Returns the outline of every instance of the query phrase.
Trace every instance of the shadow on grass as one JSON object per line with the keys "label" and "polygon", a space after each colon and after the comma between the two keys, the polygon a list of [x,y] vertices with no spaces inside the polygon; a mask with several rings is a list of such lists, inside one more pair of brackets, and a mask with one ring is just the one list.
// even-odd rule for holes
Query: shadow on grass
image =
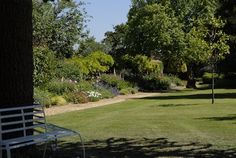
{"label": "shadow on grass", "polygon": [[[160,105],[155,105],[155,107],[181,107],[188,106],[199,105],[197,104],[162,104]],[[154,105],[153,106],[154,108]]]}
{"label": "shadow on grass", "polygon": [[[166,138],[150,139],[145,138],[141,139],[114,138],[113,138],[110,138],[106,140],[94,140],[86,144],[86,152],[87,158],[144,158],[167,157],[200,157],[213,158],[220,157],[218,158],[227,157],[236,157],[236,149],[222,150],[215,150],[210,148],[213,147],[209,144],[191,143],[181,143],[170,141]],[[66,144],[61,148],[69,149],[76,144]]]}
{"label": "shadow on grass", "polygon": [[[166,138],[149,139],[147,138],[134,139],[122,138],[111,138],[104,140],[95,140],[86,143],[86,158],[145,158],[168,157],[188,157],[215,158],[219,158],[236,157],[236,149],[218,150],[212,149],[212,145],[208,144],[194,143],[196,142],[186,143],[179,143],[174,141],[170,141]],[[62,142],[59,151],[52,158],[81,158],[81,151],[80,144],[76,143],[66,143]],[[34,153],[34,158],[38,158]],[[47,158],[51,157],[47,155]],[[16,158],[21,158],[20,156]]]}
{"label": "shadow on grass", "polygon": [[[187,95],[179,95],[163,96],[159,96],[149,97],[139,98],[142,99],[154,99],[163,100],[178,99],[211,99],[211,94],[191,94]],[[216,99],[235,99],[236,97],[236,93],[216,93],[215,96]]]}
{"label": "shadow on grass", "polygon": [[236,121],[236,114],[234,114],[230,115],[221,117],[209,117],[197,118],[200,119],[208,120],[215,121]]}

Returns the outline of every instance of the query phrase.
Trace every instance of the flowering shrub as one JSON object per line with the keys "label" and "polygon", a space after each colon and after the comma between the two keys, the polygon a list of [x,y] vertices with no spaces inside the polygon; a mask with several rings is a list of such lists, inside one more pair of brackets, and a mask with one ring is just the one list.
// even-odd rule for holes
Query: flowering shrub
{"label": "flowering shrub", "polygon": [[94,91],[87,91],[88,95],[88,97],[97,97],[97,98],[101,96],[102,95],[98,92]]}
{"label": "flowering shrub", "polygon": [[89,100],[93,102],[94,101],[98,101],[101,97],[102,99],[102,94],[98,92],[94,91],[87,91],[88,96]]}
{"label": "flowering shrub", "polygon": [[85,103],[89,102],[89,99],[86,93],[82,92],[71,92],[64,95],[64,96],[67,101],[70,102],[77,104],[80,103]]}

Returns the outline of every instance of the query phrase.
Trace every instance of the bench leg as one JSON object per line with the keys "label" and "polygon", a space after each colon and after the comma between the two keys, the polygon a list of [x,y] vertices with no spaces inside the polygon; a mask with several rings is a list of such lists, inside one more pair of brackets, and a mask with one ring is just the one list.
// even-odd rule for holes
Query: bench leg
{"label": "bench leg", "polygon": [[2,147],[0,147],[0,158],[2,158],[3,157],[2,152]]}
{"label": "bench leg", "polygon": [[45,142],[44,150],[43,154],[43,158],[45,158],[46,155],[47,145],[48,142]]}
{"label": "bench leg", "polygon": [[7,158],[11,158],[11,152],[9,146],[6,151],[7,151]]}
{"label": "bench leg", "polygon": [[0,143],[0,158],[4,157],[3,156],[2,145]]}
{"label": "bench leg", "polygon": [[84,143],[82,137],[80,133],[77,133],[80,139],[82,146],[83,154],[83,158],[87,157],[85,155],[85,148]]}

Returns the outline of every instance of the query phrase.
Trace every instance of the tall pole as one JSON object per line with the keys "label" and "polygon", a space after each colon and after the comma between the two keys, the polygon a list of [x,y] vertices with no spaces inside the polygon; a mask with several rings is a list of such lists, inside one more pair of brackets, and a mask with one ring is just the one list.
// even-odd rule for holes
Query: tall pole
{"label": "tall pole", "polygon": [[215,86],[214,77],[214,62],[212,65],[212,104],[216,103],[215,102],[215,97],[214,90]]}

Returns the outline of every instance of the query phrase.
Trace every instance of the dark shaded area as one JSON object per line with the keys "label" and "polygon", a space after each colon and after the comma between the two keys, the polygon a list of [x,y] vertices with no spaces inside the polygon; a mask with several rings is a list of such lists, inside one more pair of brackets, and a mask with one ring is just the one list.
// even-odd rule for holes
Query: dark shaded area
{"label": "dark shaded area", "polygon": [[95,140],[87,144],[87,156],[90,158],[105,158],[103,157],[110,158],[144,158],[167,157],[178,157],[176,156],[183,157],[204,157],[208,158],[223,157],[236,157],[236,149],[222,150],[217,150],[211,149],[212,145],[208,144],[201,144],[196,142],[184,143],[180,143],[173,141],[171,141],[166,138],[149,139],[147,138],[134,139],[120,138],[110,138],[106,140]]}
{"label": "dark shaded area", "polygon": [[[208,94],[194,94],[182,95],[166,96],[158,96],[150,97],[140,98],[143,99],[155,99],[162,100],[177,99],[211,99],[211,95],[210,93]],[[217,93],[216,95],[215,93],[215,98],[218,99],[236,99],[236,93]]]}
{"label": "dark shaded area", "polygon": [[197,118],[200,119],[208,120],[215,121],[236,121],[236,114],[234,114],[230,115],[221,117],[209,117]]}
{"label": "dark shaded area", "polygon": [[199,105],[197,104],[160,104],[162,105],[158,105],[156,106],[163,107],[179,107],[186,106]]}
{"label": "dark shaded area", "polygon": [[[186,143],[182,143],[171,141],[166,138],[149,139],[149,138],[132,139],[124,138],[111,138],[104,140],[95,140],[86,143],[86,158],[144,158],[167,157],[186,157],[209,158],[220,158],[224,157],[225,158],[236,157],[236,149],[219,150],[213,149],[211,144],[203,144],[195,142]],[[79,148],[80,144],[72,143],[67,143],[60,145],[59,151],[52,157],[59,158],[72,158],[81,157],[81,152]],[[34,158],[38,158],[37,157],[34,153]],[[47,155],[48,158],[53,155]],[[23,156],[27,158],[31,156]],[[17,158],[22,158],[18,156]]]}
{"label": "dark shaded area", "polygon": [[0,108],[8,107],[12,107],[26,105],[33,105],[33,65],[32,42],[32,0],[26,0],[22,1],[16,0],[1,0],[0,11],[0,17],[1,21],[0,30],[0,46],[1,50],[0,55],[0,97],[1,95],[0,104]]}
{"label": "dark shaded area", "polygon": [[[144,158],[167,157],[186,157],[209,158],[228,158],[236,157],[236,149],[219,150],[213,149],[211,144],[203,144],[195,142],[185,143],[179,143],[174,141],[170,141],[166,138],[149,139],[147,138],[134,139],[122,138],[110,138],[105,140],[95,140],[86,143],[86,158]],[[49,148],[46,158],[51,158],[49,157],[58,158],[81,158],[82,156],[81,143],[69,143],[61,142],[60,146],[57,152],[52,152]],[[42,158],[42,152],[43,146],[35,148],[26,151],[23,149],[15,151],[13,158],[32,158],[30,157],[38,158]]]}
{"label": "dark shaded area", "polygon": [[[77,143],[73,143],[66,141],[61,141],[58,143],[58,147],[56,147],[54,143],[50,142],[47,145],[46,155],[45,158],[83,158],[82,156],[83,152],[81,142],[80,144],[79,139]],[[45,145],[46,144],[42,144],[40,145],[34,145],[29,148],[27,146],[25,147],[15,149],[11,150],[11,157],[14,158],[42,158],[43,156]],[[4,149],[4,153],[3,158],[6,158],[6,153]],[[76,141],[75,139],[74,141]]]}

